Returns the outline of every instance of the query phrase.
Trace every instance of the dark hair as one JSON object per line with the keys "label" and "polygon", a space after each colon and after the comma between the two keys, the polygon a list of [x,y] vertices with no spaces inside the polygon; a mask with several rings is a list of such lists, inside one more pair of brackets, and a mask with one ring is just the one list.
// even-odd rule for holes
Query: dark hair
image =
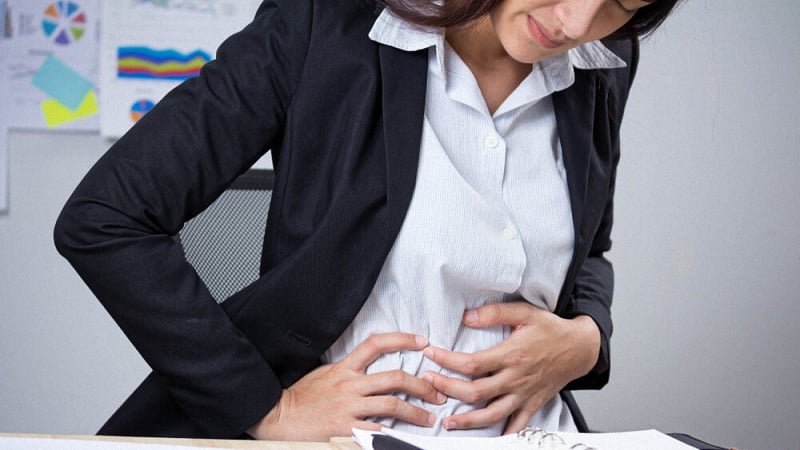
{"label": "dark hair", "polygon": [[[461,26],[486,15],[503,0],[446,0],[440,3],[429,0],[378,0],[379,5],[388,7],[393,13],[410,22],[423,26],[448,28]],[[650,4],[639,9],[631,20],[618,30],[610,35],[609,38],[618,39],[636,36],[641,37],[647,35],[659,26],[681,0],[653,0]]]}

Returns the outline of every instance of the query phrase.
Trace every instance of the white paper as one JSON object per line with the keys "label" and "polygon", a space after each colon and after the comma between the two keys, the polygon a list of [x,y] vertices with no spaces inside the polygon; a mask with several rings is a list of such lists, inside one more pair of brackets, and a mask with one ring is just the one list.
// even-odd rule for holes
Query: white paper
{"label": "white paper", "polygon": [[[567,433],[563,432],[555,433],[563,440],[563,444],[548,446],[549,449],[568,449],[572,446],[581,443],[599,450],[690,450],[694,448],[655,430],[638,431],[607,433]],[[420,448],[427,450],[522,450],[534,448],[539,448],[514,435],[489,438],[430,436],[424,436],[383,428],[382,433],[395,437]],[[353,429],[354,440],[365,450],[373,450],[372,443],[372,436],[374,432],[363,430]]]}
{"label": "white paper", "polygon": [[[118,137],[125,133],[140,117],[182,80],[171,79],[165,65],[159,62],[161,57],[168,57],[166,52],[172,52],[185,69],[190,65],[182,58],[190,59],[192,54],[204,61],[206,55],[214,58],[218,46],[226,38],[243,27],[252,20],[261,0],[137,0],[119,1],[106,1],[104,8],[100,55],[101,123],[101,135],[108,137]],[[125,67],[125,54],[131,55],[128,60],[145,68],[138,72]]]}
{"label": "white paper", "polygon": [[605,433],[557,433],[563,437],[565,441],[571,444],[581,442],[587,445],[597,448],[599,450],[639,450],[643,449],[664,450],[694,450],[694,448],[656,430],[647,430],[623,432]]}

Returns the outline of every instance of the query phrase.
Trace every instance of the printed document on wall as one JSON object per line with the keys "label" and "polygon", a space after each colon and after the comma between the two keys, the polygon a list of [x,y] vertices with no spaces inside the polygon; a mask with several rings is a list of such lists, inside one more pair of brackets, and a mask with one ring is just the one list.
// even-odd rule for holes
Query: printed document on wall
{"label": "printed document on wall", "polygon": [[8,208],[8,154],[7,156],[8,141],[7,128],[0,123],[0,214],[6,212]]}
{"label": "printed document on wall", "polygon": [[[5,213],[8,208],[8,167],[9,163],[8,158],[8,137],[7,112],[4,107],[0,102],[0,214]],[[0,98],[7,98],[7,91],[6,86],[7,80],[0,76]],[[0,65],[1,67],[5,59],[5,54],[0,52]]]}
{"label": "printed document on wall", "polygon": [[2,106],[3,123],[7,128],[50,129],[96,131],[99,127],[98,80],[100,0],[1,0],[0,5],[1,22],[0,31],[0,51],[4,56],[0,64],[0,75],[7,85]]}
{"label": "printed document on wall", "polygon": [[119,137],[152,108],[167,93],[181,82],[198,75],[202,66],[215,57],[217,47],[229,36],[242,28],[252,20],[261,0],[115,0],[104,2],[100,52],[101,120],[101,134],[108,137]]}

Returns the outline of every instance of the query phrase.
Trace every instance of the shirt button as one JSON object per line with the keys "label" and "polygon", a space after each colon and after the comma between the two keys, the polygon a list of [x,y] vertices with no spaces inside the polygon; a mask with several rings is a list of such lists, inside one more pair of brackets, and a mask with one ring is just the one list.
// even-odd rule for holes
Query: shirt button
{"label": "shirt button", "polygon": [[515,239],[516,237],[516,233],[514,229],[510,227],[506,227],[503,231],[503,235],[506,239],[510,241]]}
{"label": "shirt button", "polygon": [[498,136],[494,135],[489,135],[485,137],[484,143],[487,149],[495,149],[499,146],[500,142]]}

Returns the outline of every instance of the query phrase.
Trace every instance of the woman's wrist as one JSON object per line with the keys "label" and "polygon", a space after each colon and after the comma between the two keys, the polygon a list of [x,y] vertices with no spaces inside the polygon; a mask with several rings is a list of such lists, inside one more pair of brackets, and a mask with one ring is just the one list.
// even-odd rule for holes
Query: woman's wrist
{"label": "woman's wrist", "polygon": [[570,319],[573,327],[574,344],[576,349],[576,353],[579,357],[580,362],[577,367],[580,371],[578,377],[588,374],[595,366],[600,355],[601,347],[601,334],[598,326],[594,320],[589,316],[585,315],[580,315]]}
{"label": "woman's wrist", "polygon": [[[275,431],[277,426],[280,415],[280,399],[271,410],[260,420],[257,423],[247,430],[247,434],[257,440],[278,440],[279,438]],[[287,394],[288,390],[284,390],[281,397]]]}

